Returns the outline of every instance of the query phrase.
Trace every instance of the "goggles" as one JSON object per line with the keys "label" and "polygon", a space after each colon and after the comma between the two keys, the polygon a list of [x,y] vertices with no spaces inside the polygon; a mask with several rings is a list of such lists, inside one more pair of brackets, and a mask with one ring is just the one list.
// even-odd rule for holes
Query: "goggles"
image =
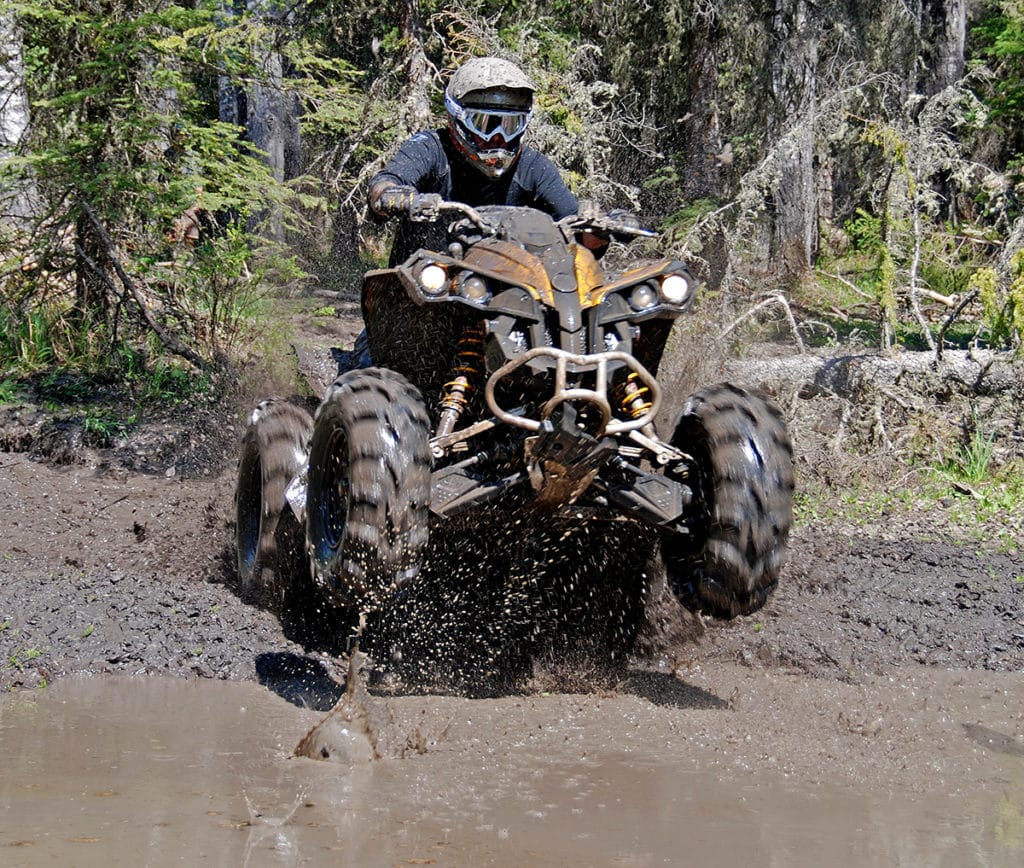
{"label": "goggles", "polygon": [[450,115],[456,119],[474,136],[485,142],[489,142],[499,135],[506,143],[523,134],[532,115],[532,110],[504,110],[464,107],[446,94],[445,99],[446,108]]}

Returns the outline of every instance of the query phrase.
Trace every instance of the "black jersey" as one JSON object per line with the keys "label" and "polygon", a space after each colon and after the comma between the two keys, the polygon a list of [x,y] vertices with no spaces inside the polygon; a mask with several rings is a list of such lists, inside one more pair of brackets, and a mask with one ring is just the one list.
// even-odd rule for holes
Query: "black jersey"
{"label": "black jersey", "polygon": [[[379,174],[370,181],[371,188],[383,180],[414,187],[421,193],[437,193],[447,200],[458,201],[474,207],[488,205],[528,206],[547,212],[557,219],[576,213],[579,203],[566,186],[554,164],[543,154],[525,144],[513,168],[498,178],[491,179],[471,165],[454,149],[447,128],[418,133],[407,140]],[[404,220],[398,227],[391,255],[391,265],[401,263],[415,250],[429,244],[430,228]]]}

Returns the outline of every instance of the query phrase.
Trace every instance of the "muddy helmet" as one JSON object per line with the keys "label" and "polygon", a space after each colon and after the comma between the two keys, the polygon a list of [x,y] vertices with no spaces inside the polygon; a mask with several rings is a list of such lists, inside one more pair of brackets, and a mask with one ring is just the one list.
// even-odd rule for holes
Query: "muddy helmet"
{"label": "muddy helmet", "polygon": [[470,59],[453,73],[445,92],[445,104],[449,119],[449,130],[456,147],[470,163],[490,178],[500,177],[514,164],[522,148],[522,138],[532,113],[534,84],[514,63],[495,57]]}

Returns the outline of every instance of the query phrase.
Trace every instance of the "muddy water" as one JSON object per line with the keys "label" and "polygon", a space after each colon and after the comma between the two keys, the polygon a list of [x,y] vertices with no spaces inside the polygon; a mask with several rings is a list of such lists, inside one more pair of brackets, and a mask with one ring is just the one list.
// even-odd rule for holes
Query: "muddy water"
{"label": "muddy water", "polygon": [[611,695],[544,695],[475,701],[449,697],[402,697],[385,701],[395,730],[409,737],[391,740],[393,757],[348,766],[291,757],[292,749],[321,714],[297,708],[258,684],[154,679],[65,679],[35,695],[0,698],[0,865],[485,865],[878,865],[979,866],[1024,864],[1024,695],[1017,677],[985,682],[917,676],[916,682],[880,683],[866,690],[738,672],[652,702],[642,689]]}

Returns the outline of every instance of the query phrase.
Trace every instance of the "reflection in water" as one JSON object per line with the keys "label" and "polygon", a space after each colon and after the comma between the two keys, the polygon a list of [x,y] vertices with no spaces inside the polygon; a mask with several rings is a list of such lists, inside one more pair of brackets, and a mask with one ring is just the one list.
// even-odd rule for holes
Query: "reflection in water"
{"label": "reflection in water", "polygon": [[[629,726],[628,713],[613,697],[572,707],[560,697],[530,699],[534,710],[551,701],[552,719],[538,726],[551,736],[536,741],[511,718],[517,699],[496,706],[433,696],[432,714],[452,719],[449,738],[425,754],[349,767],[289,757],[292,747],[321,715],[297,708],[256,684],[106,679],[66,680],[30,699],[0,698],[0,865],[142,865],[249,864],[621,865],[706,864],[984,866],[1021,864],[1022,790],[1020,775],[997,791],[951,801],[938,794],[899,795],[850,792],[762,775],[723,781],[686,741],[654,746]],[[393,700],[408,721],[422,713],[422,697]],[[709,701],[700,714],[727,714]]]}

